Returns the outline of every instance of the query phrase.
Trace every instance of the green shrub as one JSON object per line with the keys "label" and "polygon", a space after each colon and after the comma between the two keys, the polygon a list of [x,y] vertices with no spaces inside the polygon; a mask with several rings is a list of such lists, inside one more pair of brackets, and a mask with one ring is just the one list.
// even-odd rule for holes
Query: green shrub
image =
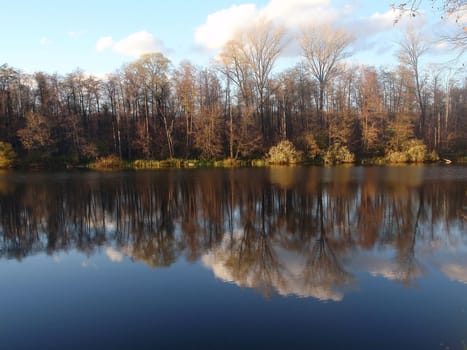
{"label": "green shrub", "polygon": [[439,157],[435,151],[429,152],[428,151],[427,147],[422,140],[416,139],[412,139],[404,142],[399,150],[389,150],[386,155],[385,160],[389,163],[419,163],[427,161],[438,161]]}
{"label": "green shrub", "polygon": [[253,160],[251,160],[250,165],[253,167],[265,167],[267,165],[265,160],[257,159]]}
{"label": "green shrub", "polygon": [[6,142],[1,142],[0,140],[0,168],[3,168],[2,169],[11,167],[16,157],[16,153],[14,151],[11,144]]}
{"label": "green shrub", "polygon": [[302,159],[302,152],[296,150],[295,146],[289,140],[285,140],[280,142],[275,146],[271,147],[266,156],[266,160],[271,164],[294,164],[300,162]]}
{"label": "green shrub", "polygon": [[145,160],[139,159],[132,162],[132,168],[139,170],[148,169],[156,169],[160,167],[159,161],[155,160]]}
{"label": "green shrub", "polygon": [[312,159],[315,159],[320,156],[322,152],[313,134],[308,133],[304,136],[304,140],[306,145],[307,152],[307,156]]}
{"label": "green shrub", "polygon": [[428,152],[427,151],[427,146],[420,140],[413,139],[413,140],[406,141],[403,145],[403,150],[406,154],[409,162],[417,163],[424,162]]}
{"label": "green shrub", "polygon": [[426,155],[425,160],[429,162],[437,162],[441,159],[440,158],[436,151],[433,150],[433,151]]}
{"label": "green shrub", "polygon": [[393,151],[389,151],[386,156],[385,158],[386,162],[391,163],[404,163],[408,162],[408,158],[406,153],[405,152]]}
{"label": "green shrub", "polygon": [[355,155],[349,151],[347,147],[339,143],[335,143],[329,147],[329,148],[325,153],[323,157],[325,164],[333,165],[345,163],[355,163]]}

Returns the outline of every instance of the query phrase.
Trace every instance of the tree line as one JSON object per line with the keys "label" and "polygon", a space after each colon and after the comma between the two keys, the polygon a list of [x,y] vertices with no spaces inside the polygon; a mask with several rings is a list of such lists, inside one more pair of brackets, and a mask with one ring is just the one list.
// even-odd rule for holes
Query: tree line
{"label": "tree line", "polygon": [[378,67],[346,64],[353,38],[342,30],[324,26],[310,27],[303,31],[300,40],[303,60],[293,67],[278,72],[277,59],[284,50],[285,33],[282,27],[260,20],[256,25],[240,33],[223,47],[216,61],[206,67],[198,67],[186,60],[175,66],[161,53],[145,54],[103,78],[97,78],[78,69],[66,75],[39,72],[28,74],[6,64],[0,65],[0,138],[3,147],[8,143],[20,158],[38,160],[61,158],[72,163],[88,162],[103,156],[114,155],[126,160],[181,158],[193,159],[252,158],[264,156],[268,149],[283,140],[290,140],[307,158],[320,157],[327,150],[339,144],[360,157],[378,157],[403,150],[407,143],[414,140],[439,153],[465,152],[467,148],[467,80],[465,72],[453,69],[424,69],[419,61],[427,53],[428,45],[414,32],[409,32],[399,45],[397,65],[393,67]]}

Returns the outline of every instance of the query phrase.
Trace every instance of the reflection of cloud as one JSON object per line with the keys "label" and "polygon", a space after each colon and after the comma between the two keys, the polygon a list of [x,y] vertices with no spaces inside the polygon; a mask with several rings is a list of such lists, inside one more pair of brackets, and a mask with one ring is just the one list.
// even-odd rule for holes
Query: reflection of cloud
{"label": "reflection of cloud", "polygon": [[105,251],[106,254],[109,259],[113,262],[120,262],[123,260],[124,256],[122,253],[116,250],[112,247],[107,247]]}
{"label": "reflection of cloud", "polygon": [[394,259],[394,257],[383,254],[379,251],[362,251],[351,260],[350,265],[355,269],[368,272],[371,276],[380,276],[390,280],[409,282],[414,279],[419,278],[422,274],[422,269],[414,258],[410,259]]}
{"label": "reflection of cloud", "polygon": [[96,51],[101,52],[110,49],[115,52],[127,56],[138,57],[143,54],[147,53],[165,51],[162,42],[152,34],[146,31],[141,31],[132,34],[118,41],[114,41],[111,36],[104,36],[99,38],[96,44]]}
{"label": "reflection of cloud", "polygon": [[441,267],[441,270],[452,280],[454,280],[462,283],[467,284],[467,266],[452,263],[450,264],[446,264]]}
{"label": "reflection of cloud", "polygon": [[89,267],[93,268],[97,268],[97,264],[93,262],[92,263],[89,259],[85,259],[87,260],[82,261],[81,265],[83,268],[87,268]]}
{"label": "reflection of cloud", "polygon": [[[322,278],[317,274],[310,279],[304,278],[308,258],[305,253],[293,252],[283,249],[271,242],[273,254],[277,259],[277,263],[273,266],[264,261],[256,262],[246,262],[238,261],[239,256],[232,252],[232,245],[236,245],[243,237],[242,233],[237,232],[234,236],[232,242],[226,237],[221,245],[217,248],[205,254],[201,260],[206,267],[212,270],[215,276],[223,281],[236,284],[241,287],[252,288],[263,291],[268,291],[272,290],[279,294],[284,296],[293,295],[304,298],[311,297],[324,301],[342,301],[344,295],[342,291],[338,290],[335,284],[336,280],[335,276],[329,276]],[[265,273],[257,266],[261,266],[267,271]]]}

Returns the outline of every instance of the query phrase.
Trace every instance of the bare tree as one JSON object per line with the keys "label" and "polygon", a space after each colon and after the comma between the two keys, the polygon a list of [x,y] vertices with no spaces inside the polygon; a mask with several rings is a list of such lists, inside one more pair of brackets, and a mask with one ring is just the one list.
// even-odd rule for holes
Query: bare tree
{"label": "bare tree", "polygon": [[[264,140],[269,136],[268,129],[270,122],[266,119],[265,105],[272,72],[274,65],[284,46],[284,28],[264,19],[261,19],[246,30],[238,32],[235,38],[226,44],[221,54],[221,59],[225,67],[230,67],[227,72],[229,77],[234,81],[239,88],[245,101],[247,106],[254,106],[259,114],[262,135]],[[255,95],[257,103],[255,105],[250,103]]]}
{"label": "bare tree", "polygon": [[194,129],[193,125],[194,118],[196,111],[196,99],[197,95],[196,86],[196,80],[197,68],[187,61],[183,61],[180,65],[178,69],[174,71],[173,79],[175,88],[176,96],[180,111],[180,113],[184,120],[185,142],[185,156],[188,157],[192,149]]}
{"label": "bare tree", "polygon": [[[253,77],[250,66],[242,52],[240,42],[235,40],[231,40],[225,44],[220,54],[220,58],[222,66],[222,70],[226,75],[229,87],[229,111],[230,128],[229,147],[231,152],[230,156],[232,159],[234,142],[236,146],[235,159],[240,154],[246,153],[256,147],[260,137],[252,120],[253,115],[253,101],[252,101],[254,86]],[[233,113],[231,105],[231,99],[230,82],[233,82],[237,91],[237,107],[239,115],[236,121],[237,127],[234,131],[233,118]]]}
{"label": "bare tree", "polygon": [[420,58],[427,52],[428,48],[427,44],[422,40],[420,36],[412,30],[409,30],[403,39],[399,44],[400,48],[398,55],[401,62],[410,68],[414,76],[417,100],[420,110],[420,118],[418,128],[418,136],[420,137],[424,136],[426,116],[426,106],[425,99],[423,95],[425,84],[421,79],[420,74]]}
{"label": "bare tree", "polygon": [[326,88],[330,80],[335,76],[338,71],[338,63],[350,55],[347,50],[353,39],[351,35],[342,30],[337,29],[324,25],[309,28],[302,31],[301,41],[301,45],[308,68],[312,76],[318,81],[319,93],[319,102],[318,107],[320,115],[321,123],[323,123],[322,117],[322,113],[324,109],[324,96]]}
{"label": "bare tree", "polygon": [[466,52],[467,48],[467,24],[465,21],[465,16],[467,12],[467,5],[465,0],[431,0],[427,1],[419,0],[412,0],[402,3],[393,3],[392,8],[396,14],[393,22],[398,23],[403,16],[417,17],[419,14],[424,2],[430,4],[432,9],[439,12],[441,19],[454,19],[454,20],[458,26],[458,30],[451,34],[447,35],[441,35],[440,40],[445,42],[458,51],[460,56]]}
{"label": "bare tree", "polygon": [[283,49],[284,28],[280,26],[275,26],[272,22],[261,19],[255,25],[245,32],[240,34],[240,50],[244,57],[245,61],[249,66],[253,75],[255,88],[259,99],[258,104],[261,122],[261,126],[264,137],[266,133],[264,104],[268,86],[272,70],[275,62]]}

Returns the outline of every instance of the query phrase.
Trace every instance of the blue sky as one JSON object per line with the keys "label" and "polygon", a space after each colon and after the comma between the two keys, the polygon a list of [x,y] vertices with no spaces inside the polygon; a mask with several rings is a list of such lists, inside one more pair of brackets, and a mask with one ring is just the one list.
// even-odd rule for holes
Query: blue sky
{"label": "blue sky", "polygon": [[[1,8],[2,26],[0,33],[0,64],[6,63],[29,72],[37,71],[56,72],[64,74],[79,68],[92,74],[105,74],[116,70],[124,64],[137,58],[139,54],[150,51],[161,51],[176,64],[185,59],[200,65],[208,65],[230,34],[254,21],[258,17],[265,16],[284,25],[289,33],[295,33],[304,25],[327,21],[354,33],[357,39],[351,61],[379,66],[397,63],[393,51],[406,23],[393,25],[394,14],[390,9],[391,0],[366,1],[360,0],[262,0],[255,1],[203,0],[196,1],[184,0],[161,1],[157,0],[109,1],[83,0],[79,1],[41,0],[4,1]],[[433,34],[448,30],[452,25],[439,19],[439,14],[428,9],[414,20],[405,20],[422,31],[427,39],[433,39]],[[443,52],[443,45],[435,44],[436,49],[428,59],[432,61],[442,61],[449,58],[449,51]],[[299,49],[290,46],[286,62],[300,61]]]}

